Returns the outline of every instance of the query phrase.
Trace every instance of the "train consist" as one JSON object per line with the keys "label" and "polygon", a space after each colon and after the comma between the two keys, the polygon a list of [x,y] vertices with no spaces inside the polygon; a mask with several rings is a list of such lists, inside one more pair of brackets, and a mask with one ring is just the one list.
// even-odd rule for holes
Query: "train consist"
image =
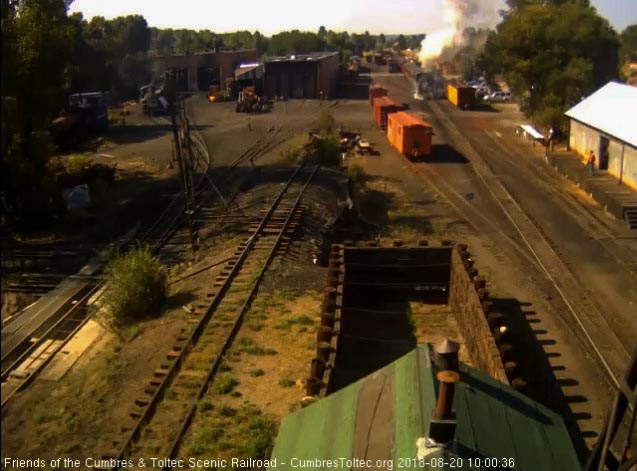
{"label": "train consist", "polygon": [[404,111],[406,107],[387,96],[387,89],[380,84],[372,84],[369,89],[369,98],[373,106],[373,116],[378,127],[385,131],[390,144],[402,154],[415,161],[419,161],[431,154],[432,146],[432,128],[430,124]]}

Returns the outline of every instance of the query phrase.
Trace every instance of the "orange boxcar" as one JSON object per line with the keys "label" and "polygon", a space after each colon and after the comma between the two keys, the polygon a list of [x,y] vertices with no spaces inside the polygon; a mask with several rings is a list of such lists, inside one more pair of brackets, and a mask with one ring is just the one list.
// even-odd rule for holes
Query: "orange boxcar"
{"label": "orange boxcar", "polygon": [[389,115],[388,117],[387,136],[392,146],[396,148],[400,153],[410,158],[417,160],[423,157],[431,154],[432,138],[432,128],[430,124],[416,117],[405,112],[397,112]]}
{"label": "orange boxcar", "polygon": [[373,112],[374,120],[377,126],[385,130],[387,129],[387,117],[389,114],[404,110],[404,106],[387,96],[374,98],[373,105]]}
{"label": "orange boxcar", "polygon": [[388,92],[386,88],[383,85],[379,84],[373,84],[369,86],[369,99],[370,105],[374,105],[373,104],[374,97],[375,98],[383,96],[387,96]]}

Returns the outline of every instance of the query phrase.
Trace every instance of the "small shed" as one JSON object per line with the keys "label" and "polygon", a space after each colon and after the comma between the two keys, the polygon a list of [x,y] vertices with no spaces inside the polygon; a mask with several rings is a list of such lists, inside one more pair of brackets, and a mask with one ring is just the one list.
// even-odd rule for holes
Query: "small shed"
{"label": "small shed", "polygon": [[370,105],[373,105],[373,102],[375,98],[388,95],[388,91],[387,88],[380,84],[376,83],[375,84],[371,84],[369,87],[369,99]]}
{"label": "small shed", "polygon": [[404,110],[405,106],[399,103],[387,96],[382,96],[373,99],[373,114],[376,125],[383,130],[387,130],[387,117],[389,114]]}
{"label": "small shed", "polygon": [[[453,419],[440,422],[434,414],[441,395],[441,378],[431,344],[421,344],[401,358],[370,375],[284,418],[270,460],[270,469],[286,470],[301,469],[376,469],[451,470],[506,469],[524,471],[576,471],[581,469],[562,418],[554,412],[482,372],[461,363],[459,367],[459,380],[451,394]],[[444,441],[429,439],[442,436]]]}
{"label": "small shed", "polygon": [[584,163],[590,150],[594,151],[597,157],[597,163],[600,170],[607,170],[609,174],[617,178],[619,182],[637,190],[637,127],[635,123],[635,110],[637,110],[637,87],[627,85],[614,82],[610,82],[569,110],[565,114],[570,120],[569,149],[579,155]]}
{"label": "small shed", "polygon": [[413,157],[416,153],[421,156],[431,155],[432,146],[432,127],[429,123],[405,112],[401,111],[388,115],[387,136],[391,144],[402,154],[409,157]]}

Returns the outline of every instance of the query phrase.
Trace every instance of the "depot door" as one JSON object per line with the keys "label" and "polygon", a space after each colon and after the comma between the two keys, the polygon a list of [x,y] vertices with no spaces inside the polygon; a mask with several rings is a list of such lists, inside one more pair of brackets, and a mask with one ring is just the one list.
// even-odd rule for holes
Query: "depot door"
{"label": "depot door", "polygon": [[599,157],[599,170],[608,170],[609,152],[609,139],[603,136],[600,136]]}

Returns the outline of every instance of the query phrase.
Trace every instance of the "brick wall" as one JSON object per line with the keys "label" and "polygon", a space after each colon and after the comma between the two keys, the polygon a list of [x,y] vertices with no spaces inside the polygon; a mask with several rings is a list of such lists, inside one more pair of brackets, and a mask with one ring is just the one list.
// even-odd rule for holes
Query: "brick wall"
{"label": "brick wall", "polygon": [[451,274],[449,300],[449,304],[455,316],[471,360],[478,368],[504,383],[509,384],[502,360],[489,326],[483,307],[482,302],[460,255],[460,250],[458,246],[452,251],[451,264]]}

